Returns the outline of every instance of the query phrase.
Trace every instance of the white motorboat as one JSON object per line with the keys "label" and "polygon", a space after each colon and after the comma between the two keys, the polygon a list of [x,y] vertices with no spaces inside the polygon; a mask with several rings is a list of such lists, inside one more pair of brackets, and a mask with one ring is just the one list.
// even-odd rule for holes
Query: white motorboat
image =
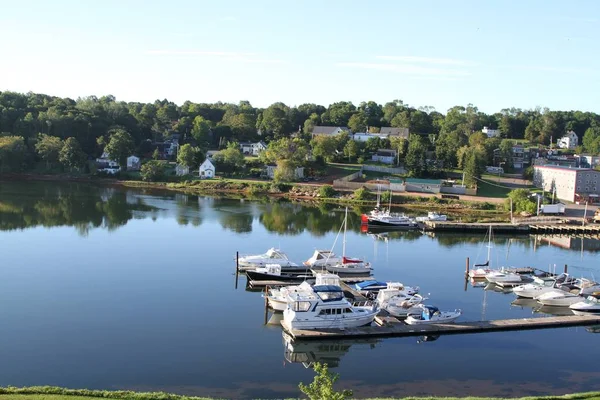
{"label": "white motorboat", "polygon": [[410,325],[416,325],[446,323],[450,323],[455,321],[462,314],[462,310],[448,311],[441,311],[436,307],[428,305],[422,305],[422,304],[417,307],[420,309],[420,313],[409,314],[406,319],[405,322]]}
{"label": "white motorboat", "polygon": [[555,277],[552,280],[542,279],[533,282],[542,282],[541,284],[535,283],[530,283],[518,286],[513,288],[513,291],[517,296],[527,298],[534,298],[545,293],[560,290],[564,290],[569,291],[576,280],[567,274],[562,274]]}
{"label": "white motorboat", "polygon": [[269,248],[266,253],[257,255],[250,255],[239,257],[238,264],[240,270],[249,270],[264,267],[268,264],[279,264],[282,268],[282,272],[287,272],[291,269],[295,270],[302,269],[297,263],[290,261],[287,255],[279,249],[273,248]]}
{"label": "white motorboat", "polygon": [[553,291],[542,294],[535,299],[540,303],[545,306],[554,306],[567,307],[571,305],[582,301],[583,299],[579,294],[573,293],[567,291],[561,290],[556,290],[558,291]]}
{"label": "white motorboat", "polygon": [[325,269],[330,272],[338,274],[367,275],[369,275],[372,271],[371,264],[359,259],[346,257],[346,234],[347,228],[348,208],[346,207],[343,225],[344,230],[343,239],[343,244],[342,257],[341,261],[333,265],[326,265]]}
{"label": "white motorboat", "polygon": [[582,278],[577,280],[577,282],[575,286],[581,290],[581,295],[584,296],[588,296],[596,292],[600,291],[600,283],[584,278]]}
{"label": "white motorboat", "polygon": [[493,283],[518,282],[522,282],[522,275],[502,269],[498,271],[492,271],[485,275],[485,278],[488,282]]}
{"label": "white motorboat", "polygon": [[428,212],[427,216],[416,217],[415,219],[417,222],[436,221],[447,221],[447,215],[441,214],[437,212]]}
{"label": "white motorboat", "polygon": [[600,299],[596,296],[588,296],[585,300],[570,305],[569,307],[575,315],[582,315],[595,314],[600,313]]}
{"label": "white motorboat", "polygon": [[[276,311],[284,311],[287,307],[289,296],[296,293],[312,292],[312,287],[306,280],[299,285],[289,286],[278,288],[271,288],[268,294],[266,295],[269,307]],[[315,274],[315,285],[328,285],[339,286],[340,282],[339,276],[334,274]]]}
{"label": "white motorboat", "polygon": [[315,285],[311,293],[296,293],[289,296],[288,306],[284,313],[284,317],[282,323],[286,329],[343,329],[368,325],[372,323],[379,310],[376,304],[369,306],[354,306],[345,298],[342,290],[339,286]]}
{"label": "white motorboat", "polygon": [[329,265],[334,265],[342,262],[342,258],[335,255],[332,251],[328,250],[315,250],[312,256],[307,260],[302,263],[308,267],[317,269],[320,268],[324,268]]}
{"label": "white motorboat", "polygon": [[392,227],[403,228],[411,228],[418,227],[417,222],[413,219],[404,214],[400,213],[392,213],[388,210],[374,210],[367,214],[363,214],[362,218],[362,222],[366,223],[370,226]]}
{"label": "white motorboat", "polygon": [[375,300],[380,308],[386,310],[391,315],[397,317],[406,317],[409,313],[419,313],[420,309],[416,307],[421,304],[425,299],[420,294],[409,294],[408,292],[395,288],[388,288],[379,290],[376,300]]}

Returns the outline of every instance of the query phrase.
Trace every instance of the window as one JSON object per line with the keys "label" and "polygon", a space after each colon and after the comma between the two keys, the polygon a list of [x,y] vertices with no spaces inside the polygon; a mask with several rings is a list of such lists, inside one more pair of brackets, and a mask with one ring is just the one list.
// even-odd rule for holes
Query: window
{"label": "window", "polygon": [[311,303],[306,301],[298,301],[300,302],[295,302],[293,306],[293,310],[299,312],[305,312],[309,310],[311,305]]}
{"label": "window", "polygon": [[352,313],[352,310],[349,308],[347,308],[343,311],[346,313]]}

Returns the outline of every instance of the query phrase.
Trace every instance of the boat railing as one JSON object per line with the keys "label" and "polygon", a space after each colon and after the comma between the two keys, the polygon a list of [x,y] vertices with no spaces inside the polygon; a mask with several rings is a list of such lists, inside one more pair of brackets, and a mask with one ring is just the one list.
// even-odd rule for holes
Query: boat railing
{"label": "boat railing", "polygon": [[352,303],[353,306],[360,307],[367,307],[374,306],[372,305],[376,302],[372,300],[367,300],[365,301],[356,301]]}

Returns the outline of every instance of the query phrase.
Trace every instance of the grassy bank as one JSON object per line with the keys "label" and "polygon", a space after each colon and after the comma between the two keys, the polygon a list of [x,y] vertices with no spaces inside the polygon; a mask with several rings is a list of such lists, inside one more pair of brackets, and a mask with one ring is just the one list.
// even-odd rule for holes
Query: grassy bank
{"label": "grassy bank", "polygon": [[[105,391],[81,389],[68,389],[57,387],[52,387],[44,386],[42,387],[28,387],[20,388],[12,387],[0,388],[0,400],[90,400],[90,398],[102,399],[125,400],[208,400],[210,398],[184,396],[160,392]],[[572,394],[561,396],[536,396],[519,398],[519,400],[585,400],[600,399],[600,392],[591,392],[589,393]],[[448,397],[405,397],[406,400],[412,399],[425,400],[439,400],[443,399],[448,400],[501,400],[501,398],[477,397],[466,397],[462,398]],[[382,399],[370,399],[373,400],[384,400]],[[394,400],[391,397],[387,400]]]}

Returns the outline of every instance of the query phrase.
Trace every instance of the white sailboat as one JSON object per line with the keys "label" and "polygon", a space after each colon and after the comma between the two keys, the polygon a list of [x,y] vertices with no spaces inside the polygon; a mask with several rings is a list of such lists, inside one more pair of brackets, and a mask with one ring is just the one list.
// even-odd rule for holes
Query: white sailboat
{"label": "white sailboat", "polygon": [[341,262],[337,263],[333,265],[326,265],[325,267],[327,271],[338,274],[354,274],[356,275],[361,274],[363,275],[370,274],[372,270],[371,264],[363,260],[346,257],[346,237],[348,213],[348,209],[346,206],[344,222],[343,224],[344,226],[343,243],[342,258]]}
{"label": "white sailboat", "polygon": [[469,277],[473,279],[485,279],[487,274],[493,271],[489,266],[490,262],[491,251],[492,245],[492,225],[490,225],[488,233],[487,257],[487,261],[482,264],[475,264],[473,269],[470,269],[469,273]]}

